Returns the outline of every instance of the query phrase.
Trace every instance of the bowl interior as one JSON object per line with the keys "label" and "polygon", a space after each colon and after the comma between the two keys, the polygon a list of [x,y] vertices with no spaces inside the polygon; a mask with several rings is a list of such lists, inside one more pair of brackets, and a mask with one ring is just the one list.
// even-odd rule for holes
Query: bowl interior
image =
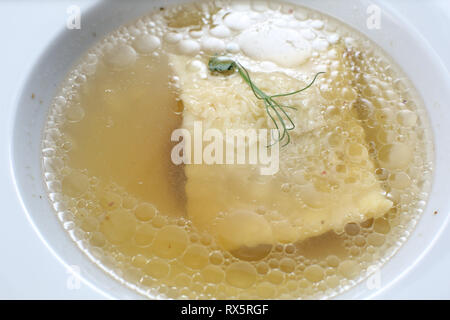
{"label": "bowl interior", "polygon": [[[15,114],[10,157],[17,192],[32,223],[44,242],[60,261],[67,266],[76,265],[81,271],[81,278],[108,297],[121,298],[142,298],[138,294],[110,277],[93,263],[89,259],[73,242],[61,225],[47,198],[42,178],[40,148],[43,127],[46,120],[48,107],[65,75],[84,52],[98,40],[119,26],[134,19],[159,6],[182,1],[165,1],[144,1],[122,2],[98,1],[82,14],[82,26],[80,30],[69,30],[62,26],[59,36],[48,45],[47,49],[35,63],[35,66],[22,86],[21,92],[14,106]],[[403,69],[418,90],[426,106],[434,133],[435,153],[436,159],[432,191],[426,208],[413,233],[395,256],[384,265],[380,272],[380,286],[373,286],[363,282],[338,297],[343,298],[355,298],[382,297],[383,291],[403,276],[423,258],[444,229],[448,221],[446,214],[434,215],[433,212],[437,210],[444,213],[449,211],[448,191],[447,182],[450,176],[447,165],[450,161],[450,116],[445,107],[450,99],[450,80],[445,68],[433,50],[408,21],[403,19],[387,6],[377,1],[354,1],[350,4],[344,4],[331,0],[316,1],[308,0],[300,4],[319,10],[337,18],[365,34],[383,48]],[[380,29],[368,29],[366,22],[368,17],[367,8],[373,3],[377,4],[381,10],[382,17]],[[42,99],[41,103],[30,98],[32,93],[38,93]],[[94,31],[98,37],[92,36]]]}

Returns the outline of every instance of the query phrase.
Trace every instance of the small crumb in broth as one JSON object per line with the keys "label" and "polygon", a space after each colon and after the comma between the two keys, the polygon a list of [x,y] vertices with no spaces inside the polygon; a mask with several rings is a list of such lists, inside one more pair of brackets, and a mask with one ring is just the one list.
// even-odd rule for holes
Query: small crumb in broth
{"label": "small crumb in broth", "polygon": [[[210,299],[326,298],[341,293],[365,278],[373,267],[379,267],[397,251],[420,216],[419,206],[426,201],[431,179],[433,148],[425,110],[413,86],[391,60],[372,42],[337,20],[313,10],[282,2],[250,1],[198,1],[189,4],[161,7],[129,25],[123,26],[98,42],[68,74],[51,106],[42,142],[42,165],[49,198],[63,226],[82,250],[105,271],[147,297]],[[340,186],[327,183],[327,176],[339,175],[347,186],[361,181],[375,183],[351,165],[371,158],[375,167],[373,174],[393,206],[384,216],[358,223],[349,223],[344,228],[292,243],[286,242],[227,251],[217,239],[195,225],[186,213],[185,174],[184,167],[174,165],[170,159],[172,131],[182,126],[183,104],[178,95],[180,88],[169,64],[169,55],[182,55],[190,58],[187,69],[198,73],[200,80],[208,77],[206,61],[213,54],[228,54],[236,57],[254,73],[281,73],[300,81],[307,81],[315,73],[325,71],[315,86],[327,105],[319,106],[305,94],[304,106],[310,110],[320,108],[320,119],[335,119],[349,103],[358,120],[344,140],[340,139],[343,128],[338,126],[328,133],[326,144],[316,147],[324,166],[306,162],[302,173],[292,171],[296,183],[282,185],[282,193],[295,195],[295,191],[332,193]],[[328,150],[341,145],[352,163],[335,165]],[[314,176],[316,190],[301,189],[306,175]],[[259,216],[273,214],[267,207],[255,210]],[[357,138],[364,134],[368,148],[360,145]],[[305,204],[317,209],[322,205],[313,201]],[[315,128],[315,122],[303,124]]]}

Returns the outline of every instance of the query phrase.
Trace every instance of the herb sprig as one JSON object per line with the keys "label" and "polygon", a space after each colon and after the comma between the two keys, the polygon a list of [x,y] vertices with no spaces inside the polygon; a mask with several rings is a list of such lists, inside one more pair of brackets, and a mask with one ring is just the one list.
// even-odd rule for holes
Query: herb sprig
{"label": "herb sprig", "polygon": [[246,69],[238,62],[226,57],[215,56],[210,58],[208,65],[209,71],[224,74],[229,74],[237,71],[245,82],[249,85],[257,99],[263,100],[266,111],[274,125],[278,133],[278,136],[273,144],[285,142],[281,145],[283,147],[290,143],[291,139],[289,131],[295,129],[295,124],[286,109],[292,109],[296,110],[297,108],[293,106],[286,106],[279,103],[274,98],[289,96],[299,93],[311,87],[319,75],[326,72],[318,72],[310,83],[303,88],[292,92],[272,95],[266,94],[255,85]]}

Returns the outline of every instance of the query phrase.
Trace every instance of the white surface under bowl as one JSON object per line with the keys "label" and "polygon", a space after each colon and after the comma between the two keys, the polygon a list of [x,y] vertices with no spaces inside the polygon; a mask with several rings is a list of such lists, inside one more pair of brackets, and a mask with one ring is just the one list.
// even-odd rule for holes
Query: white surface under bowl
{"label": "white surface under bowl", "polygon": [[[124,2],[92,1],[82,7],[82,30],[67,30],[64,23],[67,16],[62,11],[58,33],[46,38],[41,47],[42,55],[32,55],[32,68],[26,71],[11,105],[11,123],[6,142],[10,147],[8,155],[12,171],[12,181],[15,186],[15,191],[33,227],[48,250],[65,266],[76,265],[85,283],[98,294],[87,293],[88,297],[141,298],[137,294],[111,278],[91,262],[72,241],[60,224],[47,199],[42,180],[40,153],[41,136],[49,104],[66,73],[86,49],[115,28],[144,14],[153,8],[172,1],[133,1],[133,5]],[[330,0],[297,2],[336,17],[365,34],[383,48],[400,66],[407,74],[421,94],[427,108],[434,133],[436,158],[433,186],[429,202],[416,228],[410,238],[394,257],[380,270],[381,287],[373,288],[364,282],[339,296],[339,298],[396,298],[395,290],[402,290],[401,284],[408,286],[414,270],[428,265],[431,269],[444,260],[450,268],[450,260],[446,253],[444,239],[449,239],[448,215],[450,203],[448,198],[450,173],[448,166],[450,162],[450,115],[447,108],[450,97],[450,80],[447,69],[433,49],[411,23],[383,1],[348,1],[344,4]],[[371,3],[376,3],[381,9],[381,29],[369,30],[366,25],[367,9]],[[42,261],[33,259],[27,267],[32,268],[41,264],[50,264],[50,257],[46,256]],[[53,274],[40,275],[51,282],[55,280]],[[449,287],[450,281],[442,271],[439,276],[446,279],[445,286]],[[64,10],[70,3],[55,6],[52,0],[48,3]],[[36,235],[21,234],[22,242]],[[66,274],[62,286],[71,287]],[[450,298],[450,292],[443,290],[442,298]],[[33,257],[32,253],[23,251],[17,254]],[[433,248],[440,247],[440,253],[430,252]],[[15,214],[24,215],[16,206]],[[0,279],[5,276],[0,267]],[[28,288],[35,290],[32,281]],[[417,0],[416,5],[419,11],[421,5]],[[54,13],[42,11],[46,16]],[[415,288],[418,298],[420,288]],[[0,288],[0,296],[5,295]],[[19,277],[18,271],[13,277]],[[17,245],[11,241],[10,246]],[[447,259],[439,260],[440,256]],[[33,92],[36,98],[31,98]]]}

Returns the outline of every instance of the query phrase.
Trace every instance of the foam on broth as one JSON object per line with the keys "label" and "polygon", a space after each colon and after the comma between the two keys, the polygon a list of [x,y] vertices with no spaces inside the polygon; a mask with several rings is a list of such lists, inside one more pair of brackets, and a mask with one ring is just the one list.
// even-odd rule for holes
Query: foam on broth
{"label": "foam on broth", "polygon": [[[43,171],[50,199],[64,227],[84,252],[111,275],[149,297],[190,298],[304,298],[331,297],[362,280],[393,255],[407,238],[424,208],[431,177],[433,149],[425,111],[413,87],[391,60],[370,41],[338,21],[315,11],[287,4],[261,1],[229,3],[225,0],[206,3],[200,2],[158,10],[110,34],[87,53],[68,75],[50,109],[42,145]],[[328,72],[316,85],[328,102],[323,111],[331,116],[346,98],[360,97],[357,107],[360,122],[365,132],[370,155],[376,165],[375,174],[394,206],[384,217],[358,224],[349,224],[342,230],[328,233],[296,243],[278,243],[258,259],[245,259],[244,255],[224,250],[211,235],[197,230],[185,214],[184,174],[183,167],[173,165],[170,159],[170,133],[180,126],[182,106],[168,61],[168,53],[191,55],[197,64],[212,53],[226,52],[239,55],[244,63],[257,60],[257,53],[245,47],[246,41],[237,42],[237,37],[250,28],[252,19],[264,19],[268,16],[279,17],[280,26],[302,31],[302,40],[310,42],[311,70]],[[271,69],[291,72],[289,63],[279,66],[275,52],[271,62],[255,62],[252,70]],[[346,62],[344,70],[335,70],[333,61],[343,55]],[[294,63],[301,63],[300,58],[293,52]],[[345,89],[351,80],[351,90]],[[328,144],[338,143],[331,138]],[[343,143],[351,143],[351,136]]]}

